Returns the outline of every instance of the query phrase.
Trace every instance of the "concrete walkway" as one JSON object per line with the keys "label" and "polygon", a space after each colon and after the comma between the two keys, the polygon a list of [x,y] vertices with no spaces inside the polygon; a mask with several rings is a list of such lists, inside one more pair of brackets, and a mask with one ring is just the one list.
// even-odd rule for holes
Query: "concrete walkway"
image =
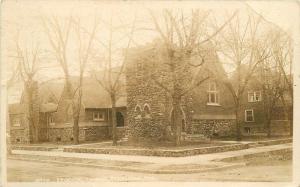
{"label": "concrete walkway", "polygon": [[16,150],[11,151],[13,154],[30,155],[36,155],[45,156],[58,157],[77,158],[92,159],[103,160],[118,161],[139,162],[146,163],[163,164],[161,165],[168,164],[200,164],[214,161],[215,160],[220,160],[225,158],[236,157],[246,155],[266,152],[290,148],[292,148],[292,143],[282,144],[269,146],[255,147],[247,149],[218,153],[198,155],[193,156],[181,157],[168,157],[146,156],[124,155],[98,154],[84,153],[76,153],[56,151],[38,151]]}

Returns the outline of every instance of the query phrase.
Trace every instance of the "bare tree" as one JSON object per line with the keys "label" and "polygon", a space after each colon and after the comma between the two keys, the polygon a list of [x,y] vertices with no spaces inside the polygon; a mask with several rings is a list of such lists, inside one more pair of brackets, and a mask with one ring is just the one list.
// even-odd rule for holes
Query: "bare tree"
{"label": "bare tree", "polygon": [[261,74],[261,80],[263,96],[264,111],[266,122],[265,126],[266,128],[268,137],[272,136],[271,135],[271,123],[272,117],[274,114],[276,106],[283,95],[285,88],[283,77],[281,72],[280,71],[278,64],[275,62],[270,58],[263,61],[261,65],[259,67],[262,69],[259,69]]}
{"label": "bare tree", "polygon": [[[73,130],[74,144],[79,144],[79,120],[80,112],[82,104],[82,96],[83,76],[88,62],[92,54],[93,50],[92,50],[94,38],[96,33],[97,25],[96,21],[94,22],[93,27],[91,33],[86,34],[86,29],[80,24],[80,19],[76,19],[71,16],[59,21],[57,17],[54,16],[50,18],[43,18],[43,25],[47,35],[57,61],[58,61],[64,73],[65,81],[65,89],[67,93],[67,99],[71,101],[72,106],[73,120]],[[69,71],[70,67],[69,61],[67,57],[70,50],[68,47],[71,33],[73,28],[78,42],[77,44],[77,50],[78,58],[77,58],[79,69],[79,80],[77,86],[72,84]]]}
{"label": "bare tree", "polygon": [[[6,107],[6,139],[7,153],[9,156],[12,152],[11,145],[10,130],[11,124],[10,119],[9,108],[9,104],[7,104]],[[14,67],[13,67],[11,76],[9,76],[9,80],[8,78],[6,85],[6,89],[9,90],[15,83],[18,77],[18,65]],[[7,99],[8,101],[8,96]]]}
{"label": "bare tree", "polygon": [[263,25],[261,16],[256,17],[249,12],[246,22],[240,18],[239,13],[230,23],[226,30],[220,33],[219,38],[220,50],[221,54],[225,57],[227,64],[231,65],[232,71],[234,73],[230,79],[225,80],[223,82],[230,92],[233,98],[234,102],[234,107],[236,119],[236,135],[237,140],[241,140],[241,124],[242,114],[241,110],[242,100],[243,95],[247,86],[257,69],[259,64],[265,60],[270,57],[270,49],[268,46],[267,39],[262,34],[262,29]]}
{"label": "bare tree", "polygon": [[106,45],[101,42],[101,46],[105,46],[105,50],[104,54],[106,57],[101,61],[103,68],[102,73],[98,75],[98,72],[92,71],[93,75],[101,87],[103,87],[110,96],[112,111],[112,117],[111,115],[112,123],[112,133],[113,145],[117,145],[116,118],[116,103],[120,96],[122,96],[121,90],[124,85],[124,83],[121,78],[125,68],[125,64],[128,54],[128,50],[131,46],[135,29],[136,19],[136,14],[133,21],[131,25],[129,33],[125,33],[121,38],[128,38],[127,43],[123,49],[123,54],[124,58],[120,64],[114,60],[113,54],[116,49],[117,44],[119,41],[115,42],[114,40],[118,39],[118,37],[115,37],[120,30],[123,30],[128,27],[128,24],[114,25],[113,20],[113,16],[112,14],[108,23],[103,22],[107,25],[109,35],[108,40],[108,44]]}
{"label": "bare tree", "polygon": [[[32,142],[37,143],[39,140],[38,135],[39,137],[39,131],[38,124],[39,126],[38,115],[38,111],[36,111],[37,103],[36,99],[37,93],[37,81],[35,80],[39,67],[41,52],[38,44],[33,42],[31,46],[25,45],[20,45],[19,31],[15,40],[15,51],[16,55],[11,56],[17,60],[17,68],[12,77],[19,76],[24,84],[24,98],[26,103],[28,115],[27,114],[29,124],[32,137]],[[13,79],[10,79],[7,86],[11,86]]]}
{"label": "bare tree", "polygon": [[[172,99],[172,103],[175,131],[175,141],[176,145],[181,145],[181,127],[182,123],[180,117],[182,111],[181,108],[181,101],[182,97],[190,93],[195,88],[210,78],[208,76],[200,79],[197,77],[191,77],[191,73],[186,73],[192,69],[201,68],[204,62],[204,57],[199,53],[199,49],[209,42],[213,38],[224,28],[235,15],[235,13],[222,25],[215,30],[212,34],[209,34],[208,28],[206,24],[207,19],[210,13],[209,11],[192,10],[190,15],[188,15],[182,11],[174,11],[167,9],[163,10],[161,19],[158,19],[152,11],[149,11],[154,25],[154,29],[159,35],[162,41],[165,53],[165,58],[163,64],[167,67],[169,75],[170,81],[164,82],[160,81],[157,77],[158,71],[153,73],[152,76],[153,81],[170,95]],[[192,61],[193,55],[198,57],[203,59],[196,63]]]}
{"label": "bare tree", "polygon": [[77,144],[79,143],[79,122],[80,114],[82,106],[82,94],[83,78],[86,68],[87,64],[91,58],[93,54],[93,44],[98,24],[95,19],[92,30],[91,29],[91,34],[87,34],[80,24],[80,20],[79,18],[75,20],[74,21],[74,27],[78,41],[78,56],[77,61],[78,59],[79,73],[79,78],[78,85],[73,94],[73,104],[72,102],[73,110],[74,125],[73,127],[74,139],[74,143]]}
{"label": "bare tree", "polygon": [[286,115],[289,115],[288,118],[291,119],[290,134],[291,136],[293,133],[293,127],[292,112],[290,111],[290,107],[286,100],[285,93],[287,92],[289,96],[291,103],[293,103],[293,80],[292,76],[293,76],[292,70],[293,52],[293,48],[292,46],[293,42],[290,35],[288,33],[284,33],[282,30],[278,29],[274,29],[272,34],[273,38],[272,47],[272,59],[276,68],[277,68],[277,73],[280,78],[282,78],[282,82],[275,82],[274,84],[276,85],[277,89],[281,89],[280,99],[284,106],[285,111]]}

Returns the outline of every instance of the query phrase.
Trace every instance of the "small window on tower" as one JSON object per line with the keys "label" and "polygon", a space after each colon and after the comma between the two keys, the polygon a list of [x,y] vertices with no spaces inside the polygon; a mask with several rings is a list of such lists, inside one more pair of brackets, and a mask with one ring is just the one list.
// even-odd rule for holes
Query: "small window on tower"
{"label": "small window on tower", "polygon": [[138,105],[137,104],[135,108],[136,118],[141,118],[142,111],[140,106]]}
{"label": "small window on tower", "polygon": [[150,118],[150,108],[148,104],[145,104],[144,106],[144,110],[145,116],[146,118]]}

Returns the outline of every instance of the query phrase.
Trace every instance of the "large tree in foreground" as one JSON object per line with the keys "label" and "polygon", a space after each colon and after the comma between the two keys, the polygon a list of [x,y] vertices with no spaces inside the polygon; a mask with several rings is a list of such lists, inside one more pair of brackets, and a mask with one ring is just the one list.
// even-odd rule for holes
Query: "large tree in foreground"
{"label": "large tree in foreground", "polygon": [[[165,66],[168,73],[169,81],[162,81],[158,78],[160,73],[160,69],[153,70],[152,77],[153,81],[170,95],[172,99],[173,117],[173,121],[175,129],[175,141],[176,145],[181,145],[181,140],[182,122],[180,117],[182,112],[181,107],[181,101],[184,96],[188,95],[191,91],[209,78],[208,76],[200,78],[191,76],[191,73],[186,73],[190,71],[196,71],[192,69],[201,68],[205,62],[202,57],[201,56],[201,48],[209,43],[211,39],[215,37],[219,32],[223,30],[233,17],[234,19],[235,13],[219,27],[212,31],[208,28],[207,23],[210,12],[197,9],[191,10],[187,13],[182,10],[177,11],[169,9],[164,9],[158,18],[153,11],[149,11],[154,26],[153,30],[158,34],[162,42],[163,48],[164,58],[159,67]],[[194,57],[202,59],[196,62],[192,60]]]}
{"label": "large tree in foreground", "polygon": [[[18,76],[22,80],[24,88],[24,100],[26,108],[27,116],[30,129],[30,133],[32,138],[33,139],[29,140],[36,144],[39,140],[39,123],[38,119],[39,111],[37,111],[38,104],[37,91],[37,74],[39,69],[39,65],[41,62],[41,51],[39,46],[37,42],[33,41],[29,42],[22,38],[25,42],[21,42],[20,34],[19,31],[15,40],[15,48],[14,52],[15,54],[11,56],[15,59],[17,63],[15,71],[13,77]],[[12,86],[9,84],[12,82],[9,82],[8,86]]]}

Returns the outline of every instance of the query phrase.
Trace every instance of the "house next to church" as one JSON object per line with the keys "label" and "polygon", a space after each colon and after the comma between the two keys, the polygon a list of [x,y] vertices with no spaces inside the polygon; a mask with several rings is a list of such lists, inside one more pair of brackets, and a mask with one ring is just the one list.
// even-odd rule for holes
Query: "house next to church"
{"label": "house next to church", "polygon": [[[66,93],[64,86],[64,82],[52,81],[44,84],[41,84],[35,87],[34,93],[35,110],[39,128],[38,132],[39,142],[73,142],[73,135],[72,106],[70,101],[64,98]],[[110,98],[107,92],[98,84],[96,80],[90,77],[85,77],[83,81],[83,88],[82,105],[79,123],[79,139],[81,142],[86,141],[92,141],[108,139],[111,137],[111,107]],[[31,129],[28,122],[27,102],[23,92],[19,103],[9,105],[10,134],[11,142],[26,144],[32,142]],[[126,97],[123,96],[118,99],[116,104],[117,108],[117,129],[120,138],[124,130],[124,126],[126,126]],[[73,85],[77,83],[75,77],[73,79]]]}

